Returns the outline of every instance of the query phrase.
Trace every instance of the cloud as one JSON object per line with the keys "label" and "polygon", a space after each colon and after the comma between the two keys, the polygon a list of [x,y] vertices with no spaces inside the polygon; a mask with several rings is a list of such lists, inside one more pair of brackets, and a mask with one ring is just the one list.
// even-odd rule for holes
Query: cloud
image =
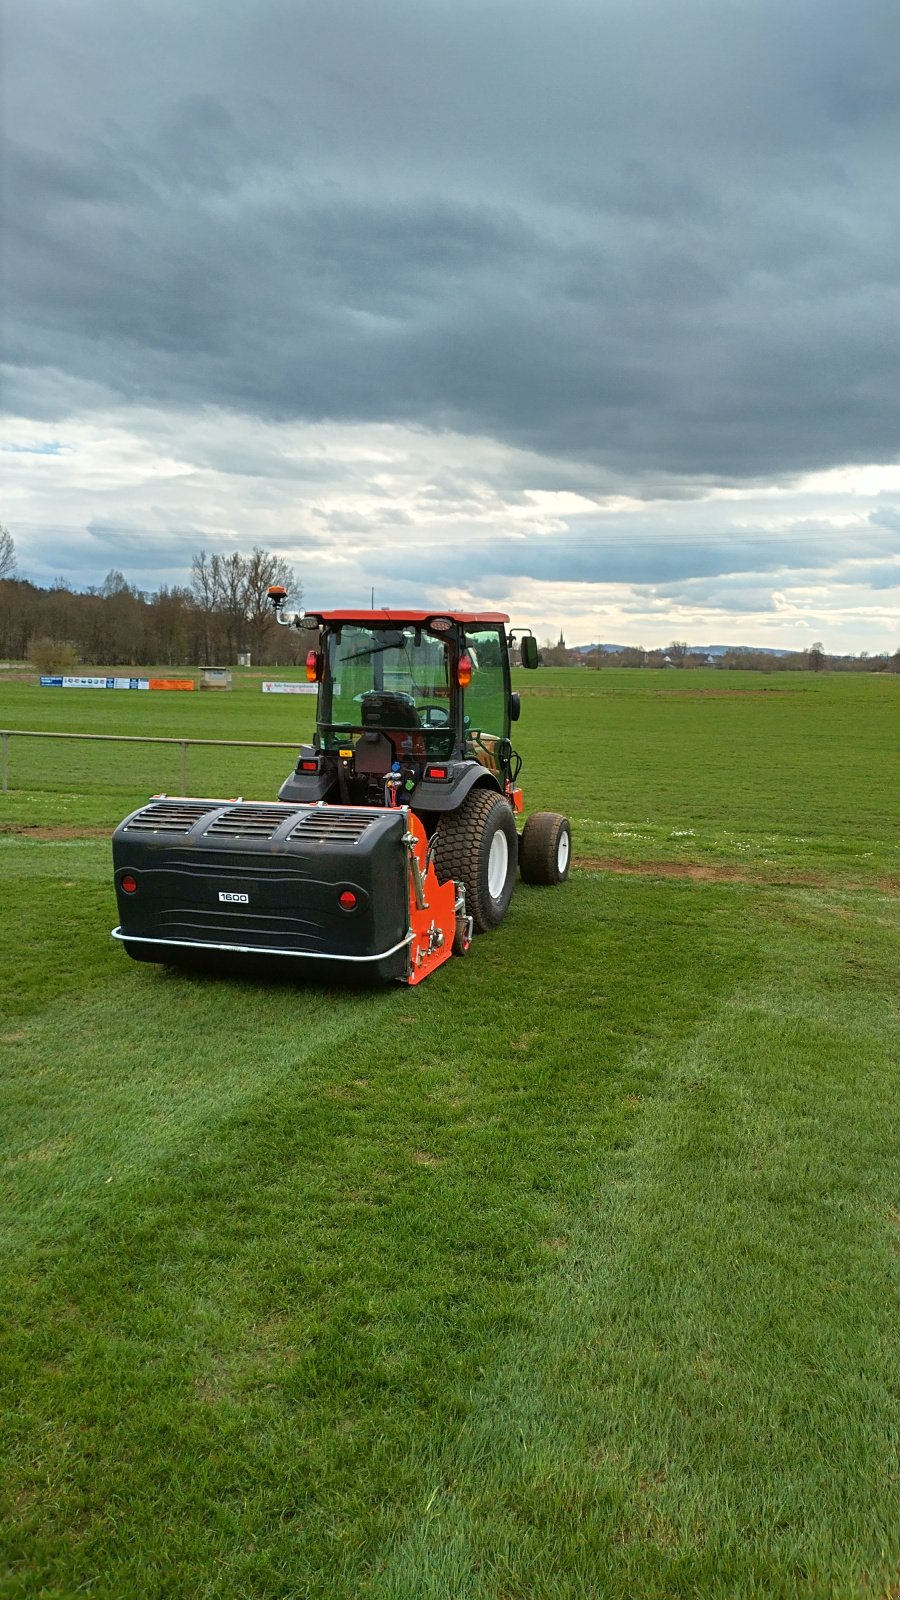
{"label": "cloud", "polygon": [[112,564],[143,586],[186,581],[192,551],[266,545],[295,562],[319,604],[367,596],[373,583],[396,599],[453,594],[525,608],[530,621],[631,638],[644,626],[672,632],[691,615],[762,631],[799,627],[804,604],[862,647],[887,636],[900,529],[900,437],[897,140],[900,115],[900,35],[893,0],[758,0],[750,7],[691,0],[517,0],[272,0],[120,5],[116,0],[8,0],[5,19],[4,396],[9,414],[3,513],[33,574],[97,583]]}
{"label": "cloud", "polygon": [[750,10],[657,0],[564,0],[551,10],[526,0],[512,14],[499,0],[309,4],[123,7],[110,0],[40,6],[13,0],[10,19],[8,197],[11,360],[55,415],[61,402],[55,370],[137,404],[231,407],[274,419],[416,422],[592,464],[632,482],[754,480],[836,464],[895,458],[898,434],[898,286],[891,271],[900,200],[889,174],[898,117],[896,16],[885,0],[802,0],[790,7],[762,0]]}

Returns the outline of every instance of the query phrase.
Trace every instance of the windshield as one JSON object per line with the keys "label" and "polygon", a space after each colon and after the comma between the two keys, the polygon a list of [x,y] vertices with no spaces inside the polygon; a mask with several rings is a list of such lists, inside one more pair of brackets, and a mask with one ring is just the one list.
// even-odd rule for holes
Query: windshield
{"label": "windshield", "polygon": [[346,625],[338,632],[330,632],[327,639],[328,669],[321,690],[319,718],[327,749],[340,745],[340,731],[361,730],[408,731],[425,737],[426,748],[432,753],[442,753],[452,746],[449,652],[447,639],[420,626],[392,627],[365,627]]}

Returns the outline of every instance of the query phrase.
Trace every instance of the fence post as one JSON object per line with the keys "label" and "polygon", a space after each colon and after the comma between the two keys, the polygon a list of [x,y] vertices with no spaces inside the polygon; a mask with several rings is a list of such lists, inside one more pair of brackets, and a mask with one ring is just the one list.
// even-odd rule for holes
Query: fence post
{"label": "fence post", "polygon": [[187,758],[188,740],[180,740],[181,758],[181,791],[182,795],[187,795]]}
{"label": "fence post", "polygon": [[2,793],[8,793],[8,759],[9,733],[4,730],[0,736],[0,744],[2,744],[2,752],[0,752],[0,767],[2,767]]}

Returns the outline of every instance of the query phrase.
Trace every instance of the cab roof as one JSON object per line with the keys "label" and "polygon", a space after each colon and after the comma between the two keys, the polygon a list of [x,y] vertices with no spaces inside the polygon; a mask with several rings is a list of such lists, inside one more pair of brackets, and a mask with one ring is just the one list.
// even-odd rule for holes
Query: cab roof
{"label": "cab roof", "polygon": [[312,610],[305,613],[308,617],[317,618],[326,623],[340,622],[373,625],[392,623],[426,624],[437,618],[446,618],[455,623],[468,625],[481,624],[492,626],[509,623],[510,617],[506,614],[495,612],[463,612],[435,609],[427,610],[415,610],[382,608],[375,610],[351,610],[329,611]]}

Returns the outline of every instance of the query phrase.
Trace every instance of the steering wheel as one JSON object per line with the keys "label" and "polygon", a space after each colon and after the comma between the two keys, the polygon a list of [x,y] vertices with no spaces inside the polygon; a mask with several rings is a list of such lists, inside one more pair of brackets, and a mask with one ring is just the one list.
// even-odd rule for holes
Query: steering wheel
{"label": "steering wheel", "polygon": [[450,721],[450,714],[449,709],[446,705],[431,702],[418,705],[420,719],[424,728],[443,728],[448,726]]}

